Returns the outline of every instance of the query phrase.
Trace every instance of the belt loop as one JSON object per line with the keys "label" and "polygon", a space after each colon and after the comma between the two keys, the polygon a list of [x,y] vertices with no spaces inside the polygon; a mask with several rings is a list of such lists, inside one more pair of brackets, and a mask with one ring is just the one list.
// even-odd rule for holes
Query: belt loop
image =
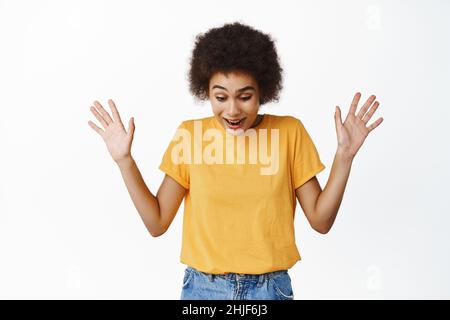
{"label": "belt loop", "polygon": [[209,279],[210,282],[213,282],[214,280],[214,275],[209,273],[207,275]]}
{"label": "belt loop", "polygon": [[266,274],[260,274],[259,277],[257,285],[257,287],[261,287],[263,284],[266,278]]}

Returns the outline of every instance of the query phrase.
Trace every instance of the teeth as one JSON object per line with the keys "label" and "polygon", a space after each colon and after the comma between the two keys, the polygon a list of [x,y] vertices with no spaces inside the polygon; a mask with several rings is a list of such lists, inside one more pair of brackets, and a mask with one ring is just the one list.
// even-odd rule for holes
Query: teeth
{"label": "teeth", "polygon": [[241,123],[242,119],[235,121],[233,121],[226,119],[228,123],[230,123],[232,125],[237,125]]}

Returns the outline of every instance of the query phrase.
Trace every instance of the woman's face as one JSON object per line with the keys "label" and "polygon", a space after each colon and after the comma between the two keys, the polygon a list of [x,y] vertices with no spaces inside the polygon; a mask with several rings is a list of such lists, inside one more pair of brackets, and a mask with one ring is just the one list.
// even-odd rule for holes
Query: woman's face
{"label": "woman's face", "polygon": [[259,89],[257,84],[253,77],[243,72],[233,71],[226,76],[224,73],[218,72],[214,73],[209,82],[209,97],[214,115],[229,133],[238,134],[252,127],[257,118],[259,107]]}

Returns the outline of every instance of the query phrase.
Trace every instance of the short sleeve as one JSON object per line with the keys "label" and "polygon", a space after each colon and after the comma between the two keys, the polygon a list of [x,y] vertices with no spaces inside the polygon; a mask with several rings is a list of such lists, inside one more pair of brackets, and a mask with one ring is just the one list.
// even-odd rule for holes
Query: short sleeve
{"label": "short sleeve", "polygon": [[321,161],[317,150],[309,134],[300,120],[296,119],[295,132],[294,152],[293,167],[293,179],[294,189],[296,189],[312,178],[324,169],[325,169],[325,165]]}
{"label": "short sleeve", "polygon": [[190,132],[186,128],[184,121],[178,127],[163,156],[159,169],[175,180],[186,189],[189,189],[190,183],[190,174],[189,170],[190,158]]}

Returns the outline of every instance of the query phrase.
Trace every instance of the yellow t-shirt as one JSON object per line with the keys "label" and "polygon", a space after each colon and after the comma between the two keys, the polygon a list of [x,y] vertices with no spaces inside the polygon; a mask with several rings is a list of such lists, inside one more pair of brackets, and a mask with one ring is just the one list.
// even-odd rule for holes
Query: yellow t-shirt
{"label": "yellow t-shirt", "polygon": [[262,121],[254,128],[245,131],[245,135],[231,136],[214,116],[203,118],[183,121],[177,130],[164,155],[159,168],[187,189],[184,206],[182,245],[180,261],[200,271],[215,274],[235,273],[260,274],[290,268],[301,258],[295,242],[294,219],[296,204],[295,190],[325,168],[319,157],[313,141],[300,120],[293,117],[264,114]]}

